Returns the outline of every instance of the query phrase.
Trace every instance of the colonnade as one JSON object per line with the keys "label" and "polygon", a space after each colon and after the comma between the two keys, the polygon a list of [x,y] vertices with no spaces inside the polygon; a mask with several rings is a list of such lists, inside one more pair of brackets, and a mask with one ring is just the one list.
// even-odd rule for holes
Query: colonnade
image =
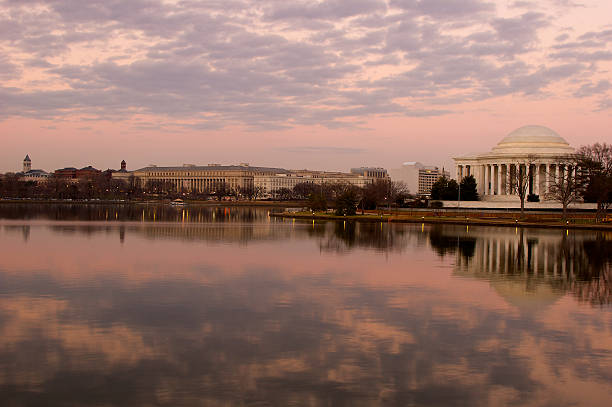
{"label": "colonnade", "polygon": [[572,259],[561,255],[558,245],[552,242],[546,243],[525,239],[521,245],[521,239],[505,239],[501,238],[495,239],[485,238],[478,239],[474,257],[468,260],[458,253],[457,258],[457,266],[461,268],[472,268],[480,273],[511,274],[525,272],[529,272],[536,275],[540,274],[553,277],[562,276],[574,277],[576,265]]}
{"label": "colonnade", "polygon": [[478,163],[474,165],[462,164],[457,166],[457,179],[460,180],[467,176],[472,175],[476,179],[479,194],[483,197],[497,195],[501,196],[508,195],[517,195],[515,187],[519,177],[515,175],[519,170],[521,174],[528,174],[527,180],[528,184],[527,194],[541,195],[544,197],[548,194],[553,183],[560,183],[577,176],[577,167],[561,163],[551,162],[542,163],[498,162],[482,164]]}
{"label": "colonnade", "polygon": [[[143,186],[150,182],[158,182],[170,187],[175,190],[179,191],[183,190],[197,192],[212,192],[220,188],[229,188],[233,190],[244,185],[237,180],[228,180],[224,178],[180,178],[174,177],[168,178],[160,177],[162,178],[154,177],[143,177],[142,180]],[[243,182],[247,182],[250,180],[243,180]]]}

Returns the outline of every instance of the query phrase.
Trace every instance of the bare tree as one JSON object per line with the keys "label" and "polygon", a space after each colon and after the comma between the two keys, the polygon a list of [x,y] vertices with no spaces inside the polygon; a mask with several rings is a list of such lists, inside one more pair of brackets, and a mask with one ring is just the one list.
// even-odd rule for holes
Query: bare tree
{"label": "bare tree", "polygon": [[582,195],[584,188],[584,180],[578,167],[578,158],[574,155],[565,155],[567,156],[557,157],[555,160],[559,169],[555,171],[559,175],[553,174],[547,174],[549,186],[546,197],[561,203],[563,208],[562,219],[565,222],[567,218],[567,209],[569,204],[579,199]]}
{"label": "bare tree", "polygon": [[581,147],[577,152],[578,164],[582,171],[582,175],[585,180],[585,188],[584,197],[586,202],[597,202],[596,222],[605,217],[609,207],[612,202],[612,145],[596,143],[595,145]]}
{"label": "bare tree", "polygon": [[533,167],[537,159],[537,157],[533,155],[528,155],[524,160],[516,162],[513,170],[508,171],[508,184],[511,191],[519,197],[521,205],[521,218],[524,213],[525,200],[529,192],[530,181],[534,175],[532,167]]}

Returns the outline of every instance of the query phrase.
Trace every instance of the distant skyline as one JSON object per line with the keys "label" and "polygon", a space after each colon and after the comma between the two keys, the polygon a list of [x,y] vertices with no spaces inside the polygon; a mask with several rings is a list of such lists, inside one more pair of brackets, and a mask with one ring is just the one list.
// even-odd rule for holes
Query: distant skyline
{"label": "distant skyline", "polygon": [[53,170],[64,166],[118,168],[123,158],[131,170],[151,164],[166,165],[248,162],[253,165],[301,169],[343,170],[360,166],[398,167],[407,160],[451,168],[451,157],[490,149],[509,132],[524,125],[539,124],[555,130],[573,146],[612,141],[612,2],[600,0],[489,1],[485,0],[210,0],[206,1],[184,0],[0,0],[0,172],[19,171],[26,153],[32,158],[34,168]]}

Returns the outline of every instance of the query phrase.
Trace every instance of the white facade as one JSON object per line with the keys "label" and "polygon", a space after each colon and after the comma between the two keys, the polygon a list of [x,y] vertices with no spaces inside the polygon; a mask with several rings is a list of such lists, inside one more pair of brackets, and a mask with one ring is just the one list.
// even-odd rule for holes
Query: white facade
{"label": "white facade", "polygon": [[160,187],[174,189],[178,191],[209,192],[214,192],[220,189],[238,192],[258,188],[265,195],[271,194],[282,189],[293,189],[298,183],[329,184],[343,183],[362,187],[373,182],[377,179],[387,179],[386,171],[377,171],[375,176],[368,176],[352,173],[316,171],[304,170],[287,170],[279,168],[253,167],[244,163],[236,166],[224,166],[217,164],[210,164],[206,166],[198,166],[185,164],[181,167],[163,167],[151,166],[133,171],[122,170],[113,173],[112,178],[127,180],[133,176],[135,180],[143,186],[150,182],[159,183]]}
{"label": "white facade", "polygon": [[270,194],[285,188],[292,189],[298,184],[303,183],[309,183],[318,185],[327,184],[349,184],[359,187],[363,187],[374,182],[377,179],[386,179],[386,171],[380,173],[380,176],[370,176],[360,175],[353,173],[330,172],[303,170],[291,170],[286,173],[268,174],[263,174],[255,175],[253,179],[254,186],[259,189],[265,194]]}
{"label": "white facade", "polygon": [[393,181],[399,181],[404,183],[408,189],[410,193],[417,194],[421,196],[429,196],[431,192],[431,188],[438,179],[444,175],[449,176],[450,174],[434,166],[426,166],[419,162],[404,162],[400,168],[389,170],[390,176]]}
{"label": "white facade", "polygon": [[510,182],[512,174],[519,170],[526,171],[526,165],[531,165],[532,176],[529,180],[528,193],[539,195],[541,200],[546,198],[551,181],[577,170],[574,168],[567,168],[559,161],[563,157],[572,154],[575,150],[561,137],[551,129],[541,126],[525,126],[514,131],[502,139],[490,152],[459,157],[454,158],[456,165],[456,175],[458,181],[469,175],[475,176],[479,195],[484,200],[497,200],[506,201],[519,199],[512,190]]}

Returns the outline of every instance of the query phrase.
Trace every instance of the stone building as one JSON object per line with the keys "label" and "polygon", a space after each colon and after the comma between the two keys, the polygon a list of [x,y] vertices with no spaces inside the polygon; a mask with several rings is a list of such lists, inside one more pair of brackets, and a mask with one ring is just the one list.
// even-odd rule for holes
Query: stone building
{"label": "stone building", "polygon": [[[472,175],[476,179],[478,192],[482,200],[491,200],[510,201],[519,199],[512,187],[514,176],[519,171],[529,175],[528,180],[528,194],[540,195],[540,199],[545,199],[551,183],[567,174],[571,174],[577,169],[563,164],[563,157],[570,155],[575,151],[564,139],[551,129],[541,126],[523,126],[504,137],[490,152],[455,157],[457,180],[462,180],[465,176]],[[529,166],[531,171],[527,171]]]}
{"label": "stone building", "polygon": [[281,189],[291,189],[299,183],[329,184],[336,183],[345,183],[362,187],[379,178],[386,178],[386,171],[378,171],[370,176],[353,173],[331,172],[303,170],[288,170],[280,168],[258,167],[251,166],[245,162],[239,165],[230,165],[210,164],[206,166],[199,166],[188,164],[181,166],[166,167],[150,166],[133,171],[118,171],[113,173],[113,178],[127,180],[133,177],[142,187],[150,183],[155,183],[165,188],[171,188],[178,191],[202,193],[200,192],[214,193],[219,191],[234,192],[248,191],[258,187],[264,195],[272,194]]}

